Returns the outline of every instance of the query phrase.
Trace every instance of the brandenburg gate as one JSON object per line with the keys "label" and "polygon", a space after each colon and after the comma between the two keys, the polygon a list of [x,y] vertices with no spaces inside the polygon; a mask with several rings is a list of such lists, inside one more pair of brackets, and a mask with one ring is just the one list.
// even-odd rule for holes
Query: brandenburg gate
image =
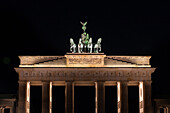
{"label": "brandenburg gate", "polygon": [[105,86],[117,86],[117,109],[118,113],[128,113],[128,86],[139,86],[139,113],[153,113],[153,108],[151,98],[151,75],[155,70],[155,68],[152,68],[150,64],[150,56],[107,56],[103,53],[68,53],[63,56],[19,56],[20,60],[20,64],[18,68],[15,69],[19,75],[19,92],[18,109],[18,113],[30,113],[30,86],[37,85],[42,86],[42,113],[52,113],[52,96],[53,86],[60,85],[65,86],[65,113],[74,113],[74,86],[82,86],[90,85],[95,86],[95,113],[105,113]]}
{"label": "brandenburg gate", "polygon": [[[19,56],[20,60],[20,64],[19,67],[15,68],[16,71],[19,75],[19,88],[18,113],[30,113],[30,86],[42,86],[42,113],[52,113],[53,108],[52,107],[52,96],[53,86],[65,86],[65,113],[75,113],[74,100],[75,97],[74,94],[75,93],[74,88],[76,86],[95,86],[95,113],[105,113],[105,86],[117,86],[117,113],[128,113],[128,86],[139,86],[139,113],[153,113],[153,109],[151,97],[151,75],[155,70],[155,68],[152,68],[150,64],[150,56],[108,56],[103,53],[99,53],[101,50],[101,44],[102,38],[99,38],[96,44],[93,47],[92,39],[85,31],[87,22],[83,23],[81,22],[84,33],[80,37],[78,45],[75,44],[73,39],[70,37],[70,49],[71,53],[67,53],[63,56]],[[78,52],[76,51],[78,46]]]}

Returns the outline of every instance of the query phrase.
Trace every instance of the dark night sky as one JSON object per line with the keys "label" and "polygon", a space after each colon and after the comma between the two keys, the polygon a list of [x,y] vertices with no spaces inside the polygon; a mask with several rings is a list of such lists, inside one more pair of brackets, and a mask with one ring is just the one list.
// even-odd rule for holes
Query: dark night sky
{"label": "dark night sky", "polygon": [[122,2],[114,2],[110,3],[81,1],[83,2],[59,2],[56,0],[50,0],[46,1],[40,0],[15,0],[7,1],[8,0],[0,2],[0,51],[0,64],[1,70],[0,77],[0,93],[17,93],[17,83],[18,77],[13,67],[18,67],[19,63],[18,55],[63,55],[69,51],[69,38],[72,37],[75,41],[77,43],[81,33],[82,33],[80,21],[88,21],[87,27],[87,31],[93,39],[95,43],[99,37],[102,37],[102,51],[108,55],[147,55],[152,56],[151,61],[152,67],[158,67],[152,77],[153,81],[153,97],[155,98],[159,96],[165,97],[170,94],[170,83],[169,81],[170,77],[169,72],[170,62],[169,58],[170,44],[170,10],[169,3],[163,2],[142,3],[138,2],[134,3]]}

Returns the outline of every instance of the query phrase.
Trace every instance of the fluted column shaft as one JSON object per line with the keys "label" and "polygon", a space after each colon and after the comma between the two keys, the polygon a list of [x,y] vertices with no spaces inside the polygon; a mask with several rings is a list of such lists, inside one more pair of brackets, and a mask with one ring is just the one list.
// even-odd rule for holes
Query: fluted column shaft
{"label": "fluted column shaft", "polygon": [[14,110],[13,109],[15,108],[11,107],[10,109],[10,113],[14,113]]}
{"label": "fluted column shaft", "polygon": [[97,111],[95,112],[100,113],[105,113],[105,90],[104,81],[97,81],[96,84],[96,89],[97,87],[96,91],[97,95],[96,93],[97,98],[96,96],[97,101],[96,99],[97,103],[96,101],[97,106],[96,104],[96,109]]}
{"label": "fluted column shaft", "polygon": [[19,81],[19,94],[18,107],[18,113],[26,113],[26,82],[22,81]]}
{"label": "fluted column shaft", "polygon": [[4,113],[5,109],[6,108],[2,108],[2,113]]}
{"label": "fluted column shaft", "polygon": [[2,113],[2,108],[0,108],[0,113]]}
{"label": "fluted column shaft", "polygon": [[126,81],[124,81],[120,83],[121,97],[121,113],[128,113],[128,85]]}
{"label": "fluted column shaft", "polygon": [[74,97],[73,99],[73,86],[74,88],[73,83],[72,81],[67,81],[66,84],[66,91],[65,98],[65,102],[66,108],[65,106],[66,110],[65,108],[65,113],[73,113],[74,107],[73,109],[74,104],[73,106],[74,102],[73,104],[74,99],[73,101]]}
{"label": "fluted column shaft", "polygon": [[42,113],[49,113],[49,95],[50,83],[48,82],[43,82],[42,89]]}
{"label": "fluted column shaft", "polygon": [[144,108],[145,112],[143,113],[153,113],[153,108],[151,98],[151,82],[153,81],[145,81],[144,84],[144,100],[145,98],[144,102],[145,100],[144,104]]}

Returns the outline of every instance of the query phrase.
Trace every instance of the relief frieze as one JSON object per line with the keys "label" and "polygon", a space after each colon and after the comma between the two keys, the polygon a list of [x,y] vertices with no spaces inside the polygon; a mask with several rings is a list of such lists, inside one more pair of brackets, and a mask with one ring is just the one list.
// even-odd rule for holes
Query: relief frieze
{"label": "relief frieze", "polygon": [[73,69],[62,68],[51,70],[47,68],[47,70],[44,69],[40,70],[41,69],[35,70],[37,69],[31,70],[24,70],[18,71],[19,73],[19,79],[22,80],[95,80],[93,81],[98,80],[133,80],[137,79],[142,80],[150,80],[151,78],[151,73],[152,73],[154,69],[152,68],[144,70],[145,69],[137,70],[138,69],[130,70],[119,70],[115,69],[115,70],[110,68],[110,69],[103,68],[97,69],[99,68],[85,68],[87,69],[79,68]]}

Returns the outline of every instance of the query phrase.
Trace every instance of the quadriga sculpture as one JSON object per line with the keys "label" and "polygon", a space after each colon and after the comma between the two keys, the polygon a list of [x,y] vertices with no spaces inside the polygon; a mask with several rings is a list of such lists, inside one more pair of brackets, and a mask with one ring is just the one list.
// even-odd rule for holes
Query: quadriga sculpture
{"label": "quadriga sculpture", "polygon": [[90,38],[88,42],[87,49],[88,47],[88,52],[91,53],[92,53],[93,44],[92,43],[92,38]]}
{"label": "quadriga sculpture", "polygon": [[73,39],[71,37],[70,39],[70,50],[72,53],[76,53],[76,44],[75,44]]}
{"label": "quadriga sculpture", "polygon": [[82,53],[83,51],[83,45],[81,37],[79,40],[78,49],[78,53]]}
{"label": "quadriga sculpture", "polygon": [[[94,53],[92,52],[97,53],[99,53],[101,50],[101,41],[102,39],[100,38],[98,39],[97,44],[94,45],[92,42],[92,38],[88,36],[90,35],[87,33],[86,32],[86,28],[87,22],[79,22],[82,24],[82,28],[84,32],[81,34],[81,39],[80,37],[79,42],[76,48],[76,45],[73,40],[74,39],[70,38],[70,44],[71,42],[70,46],[70,50],[72,53],[76,53],[76,49],[78,46],[78,53],[84,53],[88,52],[89,53]],[[93,49],[93,44],[94,46],[94,52]]]}
{"label": "quadriga sculpture", "polygon": [[100,50],[101,52],[101,44],[102,38],[99,38],[97,42],[98,43],[94,45],[94,51],[95,53],[99,53]]}

